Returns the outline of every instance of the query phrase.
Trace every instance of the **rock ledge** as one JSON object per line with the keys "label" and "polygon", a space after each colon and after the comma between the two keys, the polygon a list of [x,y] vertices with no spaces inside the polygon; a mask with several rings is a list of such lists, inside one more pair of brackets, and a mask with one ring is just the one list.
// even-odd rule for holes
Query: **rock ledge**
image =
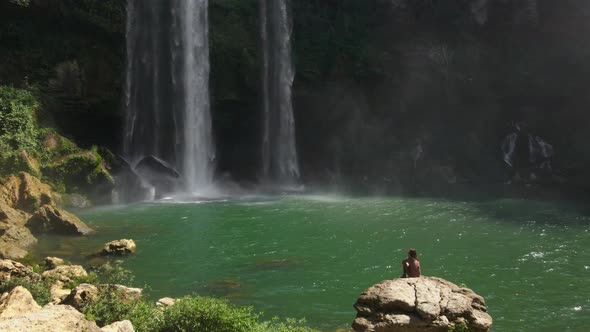
{"label": "rock ledge", "polygon": [[492,318],[487,312],[484,299],[469,289],[460,287],[444,279],[432,277],[385,280],[365,290],[358,299],[354,306],[357,311],[357,316],[352,325],[354,331],[361,332],[438,332],[448,331],[461,326],[469,331],[486,332],[491,328]]}

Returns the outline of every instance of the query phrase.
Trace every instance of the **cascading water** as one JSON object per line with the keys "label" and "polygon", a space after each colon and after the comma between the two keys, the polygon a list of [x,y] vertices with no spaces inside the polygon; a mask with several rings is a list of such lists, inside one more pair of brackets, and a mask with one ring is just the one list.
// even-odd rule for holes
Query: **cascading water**
{"label": "cascading water", "polygon": [[212,183],[215,156],[212,137],[209,92],[208,0],[183,0],[161,1],[129,0],[127,11],[127,51],[126,116],[124,154],[133,166],[146,156],[155,156],[180,171],[181,188],[174,188],[192,193],[206,190]]}
{"label": "cascading water", "polygon": [[292,102],[292,86],[295,74],[291,58],[291,22],[287,0],[260,0],[260,15],[262,55],[263,125],[262,152],[262,168],[264,179],[284,184],[296,184],[300,175],[295,136],[295,125]]}

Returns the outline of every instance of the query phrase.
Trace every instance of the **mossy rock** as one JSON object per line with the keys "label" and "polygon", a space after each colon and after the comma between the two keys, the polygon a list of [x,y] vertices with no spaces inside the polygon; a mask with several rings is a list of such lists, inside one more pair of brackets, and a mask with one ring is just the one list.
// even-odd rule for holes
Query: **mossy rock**
{"label": "mossy rock", "polygon": [[49,182],[52,182],[57,190],[83,194],[94,199],[100,200],[105,199],[103,196],[109,196],[115,185],[115,181],[103,164],[101,156],[97,153],[93,151],[84,151],[62,157],[46,165],[42,168],[42,172]]}
{"label": "mossy rock", "polygon": [[6,176],[19,173],[20,172],[26,172],[31,174],[36,177],[40,177],[41,173],[39,163],[30,153],[25,150],[21,150],[19,151],[9,152],[0,157],[0,176]]}
{"label": "mossy rock", "polygon": [[63,156],[65,156],[82,152],[82,150],[74,143],[70,140],[64,137],[57,133],[54,129],[50,128],[42,128],[40,136],[40,146],[42,146],[42,152],[43,156],[46,161]]}

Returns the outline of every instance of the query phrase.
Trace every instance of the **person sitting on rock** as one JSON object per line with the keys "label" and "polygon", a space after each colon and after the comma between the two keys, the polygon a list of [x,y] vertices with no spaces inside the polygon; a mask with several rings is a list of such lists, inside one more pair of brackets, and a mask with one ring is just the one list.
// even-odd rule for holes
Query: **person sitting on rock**
{"label": "person sitting on rock", "polygon": [[408,250],[408,258],[402,261],[403,273],[402,278],[416,278],[421,276],[420,263],[418,259],[416,250],[412,248]]}

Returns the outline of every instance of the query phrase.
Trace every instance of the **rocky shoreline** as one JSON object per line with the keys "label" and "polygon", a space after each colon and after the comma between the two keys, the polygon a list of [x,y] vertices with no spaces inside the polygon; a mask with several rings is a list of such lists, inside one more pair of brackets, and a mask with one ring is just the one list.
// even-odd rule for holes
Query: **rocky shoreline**
{"label": "rocky shoreline", "polygon": [[92,234],[94,231],[78,218],[60,207],[61,196],[53,191],[50,186],[42,182],[37,178],[26,172],[22,172],[17,175],[10,176],[0,184],[0,258],[17,259],[24,259],[28,254],[30,249],[38,241],[34,234],[47,233],[64,234],[78,236]]}
{"label": "rocky shoreline", "polygon": [[42,307],[33,299],[31,292],[22,286],[17,286],[0,296],[0,330],[8,332],[15,331],[110,331],[129,332],[134,331],[133,325],[128,321],[117,322],[101,328],[93,321],[87,319],[83,313],[83,308],[88,304],[98,299],[101,294],[115,288],[123,301],[130,301],[141,296],[143,290],[119,285],[112,285],[106,284],[97,286],[90,284],[82,283],[69,290],[65,285],[88,276],[87,271],[81,266],[64,264],[63,260],[47,257],[46,262],[46,270],[40,274],[36,272],[30,267],[14,261],[6,259],[0,260],[0,285],[15,281],[19,282],[40,283],[46,282],[50,284],[50,302]]}

